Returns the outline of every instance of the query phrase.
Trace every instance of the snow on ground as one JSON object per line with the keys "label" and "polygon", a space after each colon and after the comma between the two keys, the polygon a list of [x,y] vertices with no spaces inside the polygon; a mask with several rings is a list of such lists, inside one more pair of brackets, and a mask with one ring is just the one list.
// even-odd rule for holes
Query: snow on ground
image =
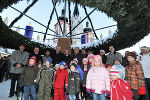
{"label": "snow on ground", "polygon": [[0,100],[17,100],[17,98],[18,97],[14,96],[11,98],[7,97],[9,96],[9,92],[10,88],[11,80],[6,80],[8,81],[2,81],[4,82],[0,83]]}

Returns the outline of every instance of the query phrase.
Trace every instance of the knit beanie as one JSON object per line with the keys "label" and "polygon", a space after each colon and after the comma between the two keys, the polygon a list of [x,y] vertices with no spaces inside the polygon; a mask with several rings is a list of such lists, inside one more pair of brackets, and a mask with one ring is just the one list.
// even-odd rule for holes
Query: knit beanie
{"label": "knit beanie", "polygon": [[127,57],[130,56],[134,58],[136,60],[137,59],[137,55],[133,52],[129,52],[127,55]]}
{"label": "knit beanie", "polygon": [[62,66],[66,67],[66,65],[65,61],[61,61],[63,62],[60,62],[59,66],[64,65]]}
{"label": "knit beanie", "polygon": [[91,58],[93,58],[94,60],[94,55],[93,54],[89,54],[87,58],[89,60]]}
{"label": "knit beanie", "polygon": [[103,61],[102,63],[102,59],[100,55],[94,55],[94,59],[98,59],[101,65],[99,66],[104,66]]}
{"label": "knit beanie", "polygon": [[116,69],[118,68],[112,67],[109,72],[110,75],[115,75],[119,78],[121,78],[119,74],[119,71]]}
{"label": "knit beanie", "polygon": [[34,61],[34,65],[36,65],[36,58],[37,57],[33,56],[29,58],[27,65],[30,65],[29,62],[32,58]]}
{"label": "knit beanie", "polygon": [[77,58],[75,58],[76,59],[73,59],[72,63],[74,60],[77,64],[78,62]]}

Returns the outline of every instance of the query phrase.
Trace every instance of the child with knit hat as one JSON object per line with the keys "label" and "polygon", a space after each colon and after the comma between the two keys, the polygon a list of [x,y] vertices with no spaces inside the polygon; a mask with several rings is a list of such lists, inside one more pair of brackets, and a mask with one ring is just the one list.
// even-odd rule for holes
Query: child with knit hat
{"label": "child with knit hat", "polygon": [[130,85],[125,81],[122,79],[121,78],[118,70],[116,69],[118,68],[112,68],[109,72],[111,80],[110,87],[111,87],[110,91],[111,90],[110,100],[134,100],[132,99],[133,95]]}
{"label": "child with knit hat", "polygon": [[93,100],[106,100],[105,93],[104,95],[103,91],[110,91],[110,80],[108,72],[105,68],[103,62],[102,64],[102,60],[100,56],[101,55],[95,55],[94,58],[94,67],[90,69],[87,75],[86,86],[88,94],[90,92],[92,92],[93,98]]}
{"label": "child with knit hat", "polygon": [[55,75],[54,82],[54,100],[65,100],[64,86],[66,88],[68,85],[68,77],[69,75],[67,70],[65,61],[62,61],[61,63],[60,61],[59,68],[56,73]]}
{"label": "child with knit hat", "polygon": [[87,58],[88,60],[88,62],[92,68],[94,65],[94,55],[93,54],[89,54]]}
{"label": "child with knit hat", "polygon": [[24,70],[21,75],[19,81],[20,87],[23,87],[24,85],[24,100],[29,100],[29,91],[31,91],[32,98],[33,100],[37,100],[37,95],[35,86],[34,81],[35,77],[36,78],[38,70],[37,69],[36,62],[36,58],[34,57],[30,57],[26,67],[25,66]]}
{"label": "child with knit hat", "polygon": [[121,79],[124,79],[125,77],[125,67],[121,65],[121,61],[119,59],[115,59],[114,64],[112,67],[113,69],[113,67],[117,68],[117,69],[119,72]]}

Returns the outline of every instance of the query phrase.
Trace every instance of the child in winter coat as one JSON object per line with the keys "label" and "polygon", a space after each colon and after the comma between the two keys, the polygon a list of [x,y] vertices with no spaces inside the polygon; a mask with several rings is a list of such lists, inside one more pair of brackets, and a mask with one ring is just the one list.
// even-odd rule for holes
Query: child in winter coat
{"label": "child in winter coat", "polygon": [[88,63],[92,68],[94,65],[94,55],[93,54],[89,54],[87,58],[88,59]]}
{"label": "child in winter coat", "polygon": [[68,86],[68,76],[69,76],[68,72],[66,68],[66,64],[63,60],[59,65],[60,65],[60,67],[57,71],[55,75],[54,82],[54,100],[65,100],[65,96],[64,89],[65,88]]}
{"label": "child in winter coat", "polygon": [[132,96],[133,98],[133,93],[130,86],[127,82],[122,79],[121,78],[119,72],[120,71],[116,69],[118,68],[112,68],[109,73],[110,75],[110,77],[112,81],[111,82],[111,86],[110,84],[111,88],[111,93],[110,100],[133,100],[133,99]]}
{"label": "child in winter coat", "polygon": [[83,81],[82,82],[82,86],[83,88],[82,89],[83,95],[81,95],[82,97],[82,99],[87,99],[87,98],[86,94],[87,96],[86,91],[86,82],[87,74],[90,68],[90,65],[88,65],[88,59],[87,58],[83,58],[81,67],[84,72]]}
{"label": "child in winter coat", "polygon": [[101,55],[95,55],[94,58],[94,67],[89,70],[87,77],[86,86],[88,94],[90,92],[92,92],[93,98],[93,100],[106,100],[106,99],[105,95],[103,91],[110,91],[110,80],[108,72],[105,68],[102,62],[102,60],[100,56]]}
{"label": "child in winter coat", "polygon": [[79,74],[77,70],[76,71],[76,67],[77,65],[73,63],[70,65],[70,67],[71,73],[70,71],[69,76],[68,83],[67,92],[69,95],[69,99],[72,100],[76,100],[76,94],[77,96],[80,91],[80,81],[81,79]]}
{"label": "child in winter coat", "polygon": [[82,81],[83,79],[83,77],[84,73],[81,67],[78,63],[78,61],[76,57],[75,60],[74,58],[72,62],[71,60],[71,64],[74,63],[77,65],[76,68],[78,71],[80,75]]}
{"label": "child in winter coat", "polygon": [[51,91],[53,79],[53,72],[54,72],[52,68],[51,67],[50,63],[47,59],[47,62],[46,60],[44,65],[46,66],[42,66],[44,67],[40,69],[35,80],[33,81],[39,84],[38,95],[39,93],[38,97],[38,100],[49,100],[49,99],[51,95]]}
{"label": "child in winter coat", "polygon": [[117,69],[119,72],[121,79],[124,79],[125,77],[125,67],[121,65],[120,61],[117,59],[115,61],[115,65],[112,66],[113,69],[113,67],[117,68]]}
{"label": "child in winter coat", "polygon": [[24,100],[29,100],[29,90],[31,92],[32,98],[33,100],[37,100],[37,95],[35,86],[34,81],[35,77],[36,78],[38,70],[37,72],[37,66],[35,66],[36,64],[36,58],[35,57],[31,57],[28,62],[27,65],[21,75],[19,81],[20,87],[24,86]]}

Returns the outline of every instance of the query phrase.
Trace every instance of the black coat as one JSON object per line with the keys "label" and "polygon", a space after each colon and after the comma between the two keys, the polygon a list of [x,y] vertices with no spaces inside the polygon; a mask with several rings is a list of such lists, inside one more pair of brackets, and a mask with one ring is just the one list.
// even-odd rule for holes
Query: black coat
{"label": "black coat", "polygon": [[[88,62],[87,69],[86,73],[85,71],[84,74],[82,82],[83,85],[86,85],[86,80],[89,69],[90,71],[91,66]],[[82,65],[81,69],[82,67],[84,72],[84,68],[83,66]]]}
{"label": "black coat", "polygon": [[108,56],[104,55],[100,57],[102,57],[102,60],[103,64],[106,64],[107,57]]}
{"label": "black coat", "polygon": [[71,59],[70,55],[66,56],[65,54],[64,59],[65,57],[65,61],[68,65],[69,67],[71,60]]}
{"label": "black coat", "polygon": [[63,53],[59,52],[57,55],[56,51],[52,56],[53,61],[52,59],[53,66],[55,66],[55,64],[59,64],[61,61],[65,61],[65,55]]}
{"label": "black coat", "polygon": [[30,54],[29,58],[35,56],[36,58],[36,63],[40,63],[39,62],[43,63],[43,60],[41,54],[37,54],[34,53]]}
{"label": "black coat", "polygon": [[70,72],[69,75],[68,82],[67,93],[69,94],[76,95],[77,92],[80,92],[80,83],[81,79],[79,74],[76,70],[76,72]]}

